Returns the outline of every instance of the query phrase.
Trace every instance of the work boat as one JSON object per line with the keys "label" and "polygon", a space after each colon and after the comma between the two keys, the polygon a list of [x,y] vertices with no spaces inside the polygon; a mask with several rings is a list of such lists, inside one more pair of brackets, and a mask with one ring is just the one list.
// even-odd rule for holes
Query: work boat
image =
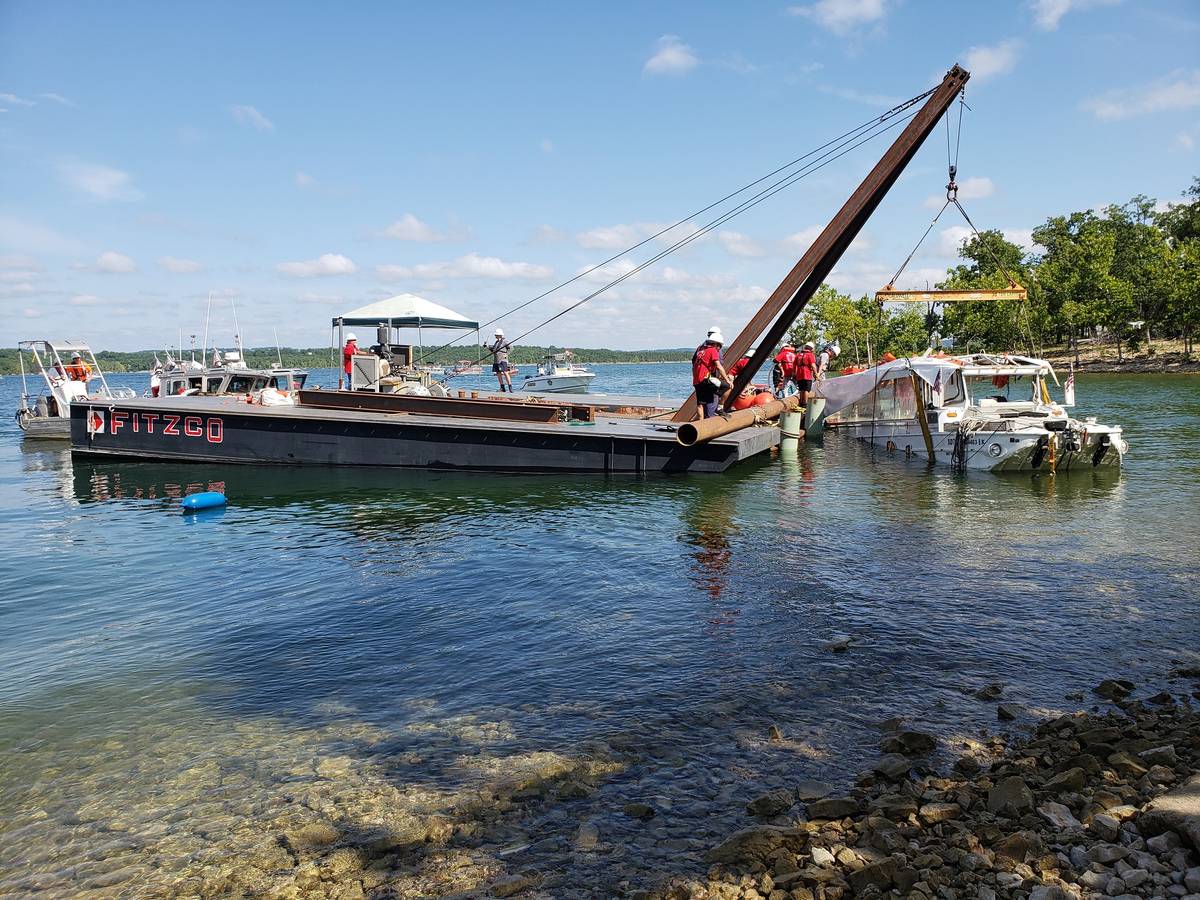
{"label": "work boat", "polygon": [[521,392],[540,393],[562,393],[583,394],[588,392],[591,381],[596,378],[596,374],[573,362],[573,354],[569,351],[557,354],[548,354],[538,368],[536,374],[527,376],[518,388]]}
{"label": "work boat", "polygon": [[979,353],[963,356],[927,355],[884,362],[860,372],[826,379],[817,384],[816,396],[826,404],[822,414],[827,426],[893,451],[953,466],[999,472],[1024,471],[1058,471],[1120,465],[1128,448],[1119,426],[1100,425],[1094,417],[1076,419],[1066,412],[1075,405],[1073,374],[1065,381],[1063,403],[1052,401],[1047,381],[1059,382],[1049,362],[1031,357]]}
{"label": "work boat", "polygon": [[[137,392],[128,388],[110,388],[92,350],[83,341],[58,341],[29,340],[17,343],[22,382],[21,400],[15,417],[19,426],[29,437],[59,439],[70,439],[70,404],[75,401],[97,401],[134,398]],[[26,354],[30,361],[30,372],[26,371]]]}
{"label": "work boat", "polygon": [[211,365],[206,366],[194,360],[175,360],[168,354],[165,364],[156,362],[147,396],[161,397],[203,395],[256,394],[268,388],[284,393],[302,388],[308,375],[306,371],[273,365],[267,369],[249,368],[239,351],[230,350],[223,353],[214,350]]}

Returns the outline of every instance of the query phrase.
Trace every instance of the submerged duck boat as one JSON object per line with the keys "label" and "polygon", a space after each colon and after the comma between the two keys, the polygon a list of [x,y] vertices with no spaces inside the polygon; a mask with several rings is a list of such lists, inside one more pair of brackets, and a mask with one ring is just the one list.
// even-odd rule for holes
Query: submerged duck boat
{"label": "submerged duck boat", "polygon": [[1020,471],[1065,471],[1071,468],[1119,467],[1128,448],[1120,426],[1099,424],[1094,416],[1079,420],[1066,412],[1075,406],[1073,374],[1067,379],[1062,403],[1051,399],[1048,381],[1059,382],[1048,361],[1024,356],[979,353],[959,356],[927,355],[881,363],[868,369],[819,381],[814,392],[825,408],[818,414],[814,403],[814,418],[823,418],[825,426],[887,449],[957,467],[1003,472]]}

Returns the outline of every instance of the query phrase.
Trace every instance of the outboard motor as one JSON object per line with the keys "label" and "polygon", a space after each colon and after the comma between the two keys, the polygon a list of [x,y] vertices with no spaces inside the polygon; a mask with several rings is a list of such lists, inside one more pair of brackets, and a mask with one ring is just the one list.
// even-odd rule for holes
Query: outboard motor
{"label": "outboard motor", "polygon": [[1044,460],[1048,450],[1049,440],[1049,436],[1043,436],[1039,439],[1031,459],[1031,468],[1035,470],[1038,469]]}
{"label": "outboard motor", "polygon": [[1092,463],[1094,467],[1098,466],[1102,461],[1110,448],[1111,442],[1111,437],[1106,434],[1101,436],[1097,443],[1097,446],[1092,456]]}

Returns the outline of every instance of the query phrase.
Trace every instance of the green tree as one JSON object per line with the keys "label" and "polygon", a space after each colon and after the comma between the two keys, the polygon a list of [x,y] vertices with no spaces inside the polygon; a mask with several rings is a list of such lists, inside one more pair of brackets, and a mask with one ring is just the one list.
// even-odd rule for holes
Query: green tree
{"label": "green tree", "polygon": [[1033,264],[1020,246],[1008,240],[998,230],[987,230],[965,241],[958,252],[966,262],[948,270],[947,279],[936,286],[941,289],[958,290],[1007,288],[1011,278],[1028,289],[1029,301],[994,301],[948,304],[943,315],[946,330],[953,335],[957,344],[968,348],[998,350],[1014,349],[1032,340],[1032,329],[1045,325],[1046,316],[1033,273]]}

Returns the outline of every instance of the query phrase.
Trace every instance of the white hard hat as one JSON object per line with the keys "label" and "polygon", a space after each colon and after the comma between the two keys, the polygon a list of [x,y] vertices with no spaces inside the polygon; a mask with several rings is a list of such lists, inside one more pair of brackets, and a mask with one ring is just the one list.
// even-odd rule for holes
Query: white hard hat
{"label": "white hard hat", "polygon": [[840,355],[840,346],[837,342],[833,342],[835,343],[830,344],[829,349],[836,355]]}
{"label": "white hard hat", "polygon": [[815,345],[813,341],[808,341],[802,346],[806,349],[814,349]]}
{"label": "white hard hat", "polygon": [[352,341],[356,341],[357,339],[356,335],[352,332],[347,335],[347,340]]}
{"label": "white hard hat", "polygon": [[724,339],[719,327],[715,326],[710,328],[707,335],[707,340],[710,342],[723,345],[724,343]]}
{"label": "white hard hat", "polygon": [[749,357],[753,356],[757,351],[757,347],[753,347],[748,348],[744,355],[744,356]]}
{"label": "white hard hat", "polygon": [[77,358],[81,359],[82,357],[81,353],[78,351],[76,351],[72,353],[72,359],[76,359]]}
{"label": "white hard hat", "polygon": [[497,328],[494,332],[495,336],[502,337],[504,336],[504,332],[501,328]]}

